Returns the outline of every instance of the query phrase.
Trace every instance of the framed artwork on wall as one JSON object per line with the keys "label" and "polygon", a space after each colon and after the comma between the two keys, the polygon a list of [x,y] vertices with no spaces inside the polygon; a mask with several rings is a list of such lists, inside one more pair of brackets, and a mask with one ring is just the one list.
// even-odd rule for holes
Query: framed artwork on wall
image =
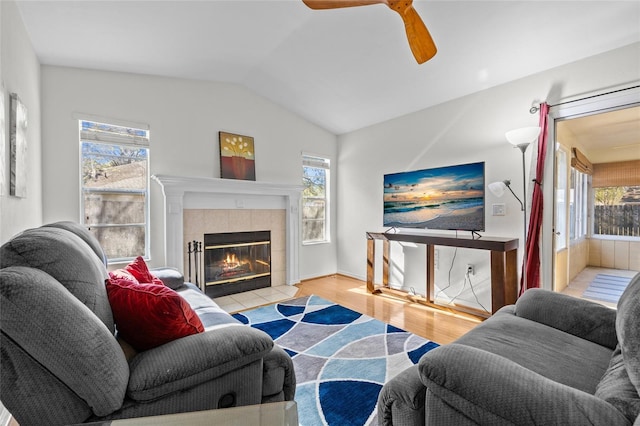
{"label": "framed artwork on wall", "polygon": [[11,93],[10,98],[10,195],[23,198],[26,197],[27,178],[27,109],[15,93]]}
{"label": "framed artwork on wall", "polygon": [[5,138],[6,131],[5,118],[5,96],[4,83],[0,80],[0,196],[5,195],[5,173],[6,161]]}
{"label": "framed artwork on wall", "polygon": [[219,132],[220,153],[221,177],[229,179],[251,180],[255,181],[255,163],[254,138],[247,136],[224,132]]}

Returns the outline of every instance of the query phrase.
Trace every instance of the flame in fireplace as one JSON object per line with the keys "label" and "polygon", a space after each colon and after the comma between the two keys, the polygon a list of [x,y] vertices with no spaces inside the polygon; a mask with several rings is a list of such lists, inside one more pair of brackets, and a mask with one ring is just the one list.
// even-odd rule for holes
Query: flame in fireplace
{"label": "flame in fireplace", "polygon": [[233,269],[239,267],[241,263],[240,262],[237,257],[234,253],[227,253],[226,257],[224,260],[224,268],[227,269]]}

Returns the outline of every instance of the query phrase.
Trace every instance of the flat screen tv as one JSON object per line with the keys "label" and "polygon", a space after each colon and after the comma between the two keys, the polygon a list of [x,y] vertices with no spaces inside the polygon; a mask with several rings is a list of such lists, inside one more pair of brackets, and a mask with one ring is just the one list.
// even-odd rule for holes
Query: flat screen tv
{"label": "flat screen tv", "polygon": [[484,231],[485,225],[484,203],[485,195],[484,161],[473,163],[410,171],[384,175],[384,198],[383,226],[398,228],[418,228],[444,230]]}

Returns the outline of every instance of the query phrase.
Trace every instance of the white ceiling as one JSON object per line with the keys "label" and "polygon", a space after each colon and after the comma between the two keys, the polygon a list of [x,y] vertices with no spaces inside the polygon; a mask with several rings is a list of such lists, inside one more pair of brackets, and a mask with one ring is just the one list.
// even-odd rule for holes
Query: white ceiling
{"label": "white ceiling", "polygon": [[554,67],[640,41],[640,1],[456,1],[414,0],[414,6],[427,25],[438,47],[438,54],[431,60],[419,66],[411,55],[400,16],[383,5],[316,11],[307,8],[301,0],[99,1],[18,0],[18,6],[39,59],[44,64],[238,83],[335,134],[342,134]]}
{"label": "white ceiling", "polygon": [[560,142],[565,132],[571,133],[571,139],[578,142],[580,148],[592,163],[599,163],[632,160],[640,159],[640,106],[636,106],[560,121],[557,125],[557,134]]}

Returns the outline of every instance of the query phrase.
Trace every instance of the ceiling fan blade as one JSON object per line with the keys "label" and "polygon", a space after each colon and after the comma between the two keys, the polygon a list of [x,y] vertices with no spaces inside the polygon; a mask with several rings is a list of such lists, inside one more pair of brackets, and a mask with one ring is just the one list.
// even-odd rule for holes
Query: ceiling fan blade
{"label": "ceiling fan blade", "polygon": [[[421,64],[429,60],[437,53],[437,49],[433,40],[426,26],[420,17],[409,1],[408,7],[402,9],[390,4],[389,7],[399,13],[403,19],[408,41],[412,52],[417,62]],[[406,1],[401,3],[406,5]]]}
{"label": "ceiling fan blade", "polygon": [[312,9],[318,10],[319,9],[329,9],[350,7],[370,5],[375,4],[388,4],[388,0],[302,0],[305,5]]}
{"label": "ceiling fan blade", "polygon": [[412,52],[419,65],[432,58],[436,54],[437,49],[433,40],[426,26],[412,5],[413,0],[302,0],[306,6],[312,9],[329,9],[362,6],[377,4],[385,4],[390,8],[400,14],[403,20],[407,37]]}

